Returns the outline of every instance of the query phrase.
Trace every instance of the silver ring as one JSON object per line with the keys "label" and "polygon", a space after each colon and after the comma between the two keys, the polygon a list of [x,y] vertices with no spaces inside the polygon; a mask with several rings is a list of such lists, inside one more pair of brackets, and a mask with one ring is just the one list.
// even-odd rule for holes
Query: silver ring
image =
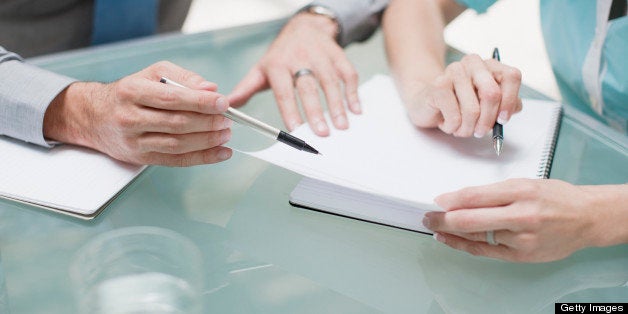
{"label": "silver ring", "polygon": [[486,241],[489,245],[493,245],[494,246],[498,245],[498,243],[495,239],[494,235],[494,231],[492,230],[490,231],[486,231]]}
{"label": "silver ring", "polygon": [[307,68],[302,68],[295,72],[293,76],[293,80],[295,84],[296,84],[297,79],[303,76],[312,75],[312,76],[314,75],[313,71]]}

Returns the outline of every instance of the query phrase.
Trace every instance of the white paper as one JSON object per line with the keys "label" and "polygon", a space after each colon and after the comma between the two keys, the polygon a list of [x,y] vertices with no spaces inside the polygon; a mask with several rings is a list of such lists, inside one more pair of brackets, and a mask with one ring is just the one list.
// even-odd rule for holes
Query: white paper
{"label": "white paper", "polygon": [[88,215],[95,212],[122,189],[142,171],[143,167],[121,163],[95,151],[70,145],[61,145],[51,149],[43,148],[30,144],[0,136],[0,196],[48,207],[65,210],[84,215]]}
{"label": "white paper", "polygon": [[558,103],[525,99],[522,113],[514,115],[504,127],[504,147],[500,157],[495,154],[490,135],[480,139],[472,138],[456,138],[437,129],[419,129],[413,126],[408,118],[391,79],[386,76],[379,75],[374,77],[360,87],[359,92],[363,111],[362,115],[349,114],[349,130],[332,130],[329,137],[317,137],[306,123],[292,133],[320,151],[323,155],[315,155],[296,150],[279,142],[267,149],[249,154],[308,177],[361,191],[382,195],[412,203],[431,204],[437,195],[465,187],[491,183],[514,177],[537,178],[538,167],[547,154],[547,147],[553,138],[554,120],[560,107]]}

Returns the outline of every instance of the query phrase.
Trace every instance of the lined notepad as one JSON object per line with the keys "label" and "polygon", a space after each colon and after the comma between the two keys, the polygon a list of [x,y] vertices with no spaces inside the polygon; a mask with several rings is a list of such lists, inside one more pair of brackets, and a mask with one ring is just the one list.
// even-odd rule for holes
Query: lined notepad
{"label": "lined notepad", "polygon": [[386,76],[376,76],[361,86],[359,91],[364,114],[349,116],[350,126],[349,130],[333,130],[329,137],[319,137],[313,134],[308,125],[301,126],[292,133],[319,150],[323,155],[307,154],[278,143],[252,155],[306,176],[291,194],[291,203],[305,207],[416,231],[427,232],[421,225],[421,218],[426,211],[438,210],[432,199],[441,194],[469,186],[488,184],[510,178],[544,178],[549,174],[561,109],[559,103],[525,99],[522,113],[514,115],[509,123],[504,126],[504,148],[501,156],[496,156],[490,135],[480,139],[472,138],[456,138],[437,129],[417,129],[409,120],[391,79]]}
{"label": "lined notepad", "polygon": [[39,147],[6,137],[0,136],[0,197],[56,211],[85,219],[93,218],[97,214],[142,171],[145,167],[126,164],[112,159],[98,152],[89,149],[68,145],[62,145],[49,149]]}

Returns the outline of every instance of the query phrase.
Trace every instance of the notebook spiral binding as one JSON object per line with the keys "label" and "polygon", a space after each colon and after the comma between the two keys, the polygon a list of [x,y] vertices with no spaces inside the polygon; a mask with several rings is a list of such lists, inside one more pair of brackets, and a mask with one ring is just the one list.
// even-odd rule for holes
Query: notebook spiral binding
{"label": "notebook spiral binding", "polygon": [[562,107],[557,107],[556,111],[552,112],[552,120],[556,122],[549,126],[551,127],[548,134],[553,134],[553,136],[549,137],[543,148],[542,155],[537,172],[537,177],[540,178],[545,179],[549,178],[550,172],[551,171],[554,154],[560,128],[562,112]]}

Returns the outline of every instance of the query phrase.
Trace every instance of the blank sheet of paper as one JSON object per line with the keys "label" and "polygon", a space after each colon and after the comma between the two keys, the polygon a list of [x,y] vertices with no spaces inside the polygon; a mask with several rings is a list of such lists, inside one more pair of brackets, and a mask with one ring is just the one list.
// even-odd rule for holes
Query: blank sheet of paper
{"label": "blank sheet of paper", "polygon": [[61,145],[51,149],[43,148],[30,144],[0,136],[0,196],[14,199],[46,207],[64,210],[83,215],[91,215],[104,205],[138,175],[145,168],[118,162],[96,151],[69,145]]}
{"label": "blank sheet of paper", "polygon": [[515,177],[536,178],[539,168],[547,163],[549,147],[554,139],[555,122],[560,111],[559,103],[525,99],[523,112],[515,115],[504,127],[504,149],[500,156],[495,155],[490,134],[481,139],[471,138],[456,138],[437,129],[417,129],[409,120],[391,78],[381,75],[374,77],[360,87],[359,92],[363,110],[361,115],[349,114],[349,130],[332,130],[330,137],[317,137],[306,124],[301,126],[291,134],[304,140],[320,151],[323,155],[315,155],[299,151],[280,143],[274,145],[267,149],[249,154],[308,177],[357,190],[418,204],[431,204],[434,198],[443,193],[469,186],[487,184]]}

